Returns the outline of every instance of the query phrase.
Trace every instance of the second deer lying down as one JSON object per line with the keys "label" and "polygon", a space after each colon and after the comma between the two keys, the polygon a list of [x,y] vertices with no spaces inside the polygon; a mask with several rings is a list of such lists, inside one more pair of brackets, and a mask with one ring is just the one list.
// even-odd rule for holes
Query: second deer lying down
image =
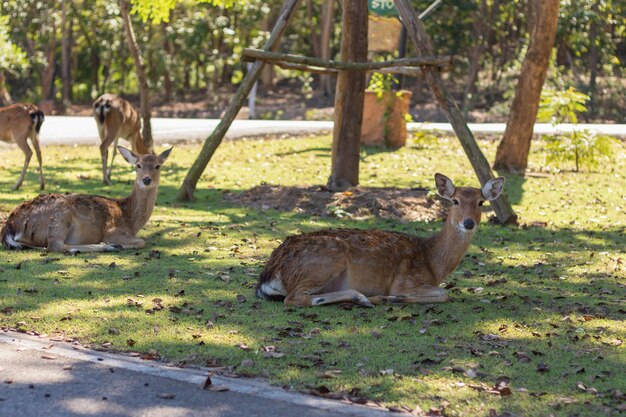
{"label": "second deer lying down", "polygon": [[495,200],[500,194],[506,181],[502,177],[488,181],[482,189],[467,187],[455,187],[450,179],[438,173],[435,178],[438,193],[453,203],[441,232],[428,238],[422,238],[402,233],[376,230],[326,230],[289,237],[272,253],[261,275],[255,294],[260,298],[275,300],[284,300],[285,304],[308,306],[345,302],[352,302],[366,307],[385,302],[425,303],[444,302],[448,299],[446,290],[438,286],[459,264],[481,219],[481,207],[485,200]]}
{"label": "second deer lying down", "polygon": [[0,233],[0,240],[8,249],[37,248],[46,247],[48,251],[59,252],[101,252],[144,247],[146,241],[135,236],[149,219],[155,204],[160,178],[160,167],[171,153],[171,148],[157,156],[153,154],[138,155],[120,146],[119,150],[125,159],[136,168],[136,178],[132,192],[127,198],[115,199],[101,196],[80,194],[56,194],[42,195],[30,201],[25,202],[14,209]]}

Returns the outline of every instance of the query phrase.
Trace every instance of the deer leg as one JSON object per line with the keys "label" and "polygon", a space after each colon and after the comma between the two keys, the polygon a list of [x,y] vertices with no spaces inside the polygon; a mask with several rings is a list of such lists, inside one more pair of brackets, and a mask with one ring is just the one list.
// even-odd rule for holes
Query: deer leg
{"label": "deer leg", "polygon": [[424,285],[415,289],[413,293],[409,294],[401,294],[386,296],[375,296],[369,297],[369,301],[374,305],[381,304],[393,304],[416,303],[442,303],[448,301],[448,295],[446,290],[442,288],[429,285]]}
{"label": "deer leg", "polygon": [[107,173],[107,176],[110,180],[110,178],[112,171],[114,160],[115,156],[116,156],[118,141],[119,141],[119,137],[116,137],[116,138],[113,145],[113,152],[110,163],[110,166]]}
{"label": "deer leg", "polygon": [[111,145],[118,137],[117,133],[109,129],[105,129],[105,133],[101,143],[100,148],[102,163],[103,183],[107,185],[113,185],[107,172],[108,153],[108,149]]}
{"label": "deer leg", "polygon": [[352,289],[314,295],[304,292],[294,292],[290,294],[285,298],[284,303],[287,304],[302,306],[314,306],[328,304],[333,304],[345,302],[350,302],[365,307],[373,307],[372,304],[364,294]]}
{"label": "deer leg", "polygon": [[13,191],[19,189],[24,179],[25,174],[32,156],[32,151],[28,145],[25,137],[23,141],[15,141],[18,147],[22,150],[25,155],[25,159],[23,167],[20,175],[16,183],[12,188]]}
{"label": "deer leg", "polygon": [[38,135],[36,132],[32,132],[30,138],[32,143],[36,154],[39,166],[40,186],[40,190],[44,190],[45,186],[42,167],[42,159],[39,141],[38,139]]}
{"label": "deer leg", "polygon": [[106,236],[102,239],[108,244],[117,246],[123,249],[140,249],[145,247],[145,241],[130,234],[125,232],[117,232]]}

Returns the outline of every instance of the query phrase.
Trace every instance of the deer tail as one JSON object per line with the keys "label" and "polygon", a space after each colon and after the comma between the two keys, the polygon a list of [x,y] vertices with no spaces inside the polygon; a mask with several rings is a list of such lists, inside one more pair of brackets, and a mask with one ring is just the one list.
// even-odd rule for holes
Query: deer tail
{"label": "deer tail", "polygon": [[282,285],[282,283],[279,277],[275,277],[271,270],[266,267],[262,273],[261,273],[259,281],[256,287],[255,293],[258,298],[273,301],[280,301],[284,300],[286,293]]}
{"label": "deer tail", "polygon": [[16,241],[15,235],[15,231],[12,231],[11,224],[8,219],[7,222],[2,229],[0,233],[0,242],[9,250],[13,249],[15,250],[22,249],[22,245]]}
{"label": "deer tail", "polygon": [[29,113],[35,128],[36,133],[39,134],[40,130],[45,118],[44,114],[41,110],[36,108],[37,109],[32,109]]}

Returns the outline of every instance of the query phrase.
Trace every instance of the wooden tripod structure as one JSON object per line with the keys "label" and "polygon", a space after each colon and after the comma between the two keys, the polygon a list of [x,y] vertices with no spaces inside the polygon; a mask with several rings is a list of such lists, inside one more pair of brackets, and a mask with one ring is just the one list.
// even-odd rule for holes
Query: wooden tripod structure
{"label": "wooden tripod structure", "polygon": [[[260,75],[266,61],[290,68],[318,72],[337,72],[339,76],[335,106],[335,121],[333,147],[333,164],[329,187],[338,189],[357,183],[346,184],[333,176],[346,163],[334,157],[341,154],[357,160],[360,140],[360,125],[362,118],[363,94],[365,87],[365,71],[393,67],[420,67],[435,97],[452,126],[482,185],[494,177],[491,169],[455,102],[445,89],[437,67],[450,65],[450,57],[436,57],[433,53],[432,43],[409,0],[394,0],[397,9],[417,52],[418,57],[377,63],[365,63],[367,56],[367,11],[366,0],[348,0],[344,2],[344,18],[341,62],[275,53],[281,37],[294,14],[300,0],[286,0],[280,12],[276,23],[262,49],[244,51],[245,58],[255,62],[248,71],[219,124],[205,141],[200,153],[189,170],[177,195],[178,200],[187,201],[192,200],[198,180],[235,118]],[[504,192],[492,205],[500,222],[504,224],[515,223],[517,218]],[[363,39],[366,44],[351,48],[346,44],[349,37]],[[350,102],[346,102],[347,94],[340,94],[340,90],[351,91]],[[349,147],[351,151],[340,153],[338,147]],[[346,109],[357,117],[343,117]]]}

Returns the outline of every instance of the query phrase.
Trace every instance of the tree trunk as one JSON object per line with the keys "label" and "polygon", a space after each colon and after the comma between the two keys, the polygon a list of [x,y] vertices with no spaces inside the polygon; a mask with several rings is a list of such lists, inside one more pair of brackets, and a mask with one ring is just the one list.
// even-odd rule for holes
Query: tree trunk
{"label": "tree trunk", "polygon": [[[259,79],[264,63],[258,60],[247,73],[220,122],[211,135],[206,139],[200,152],[186,176],[178,192],[177,197],[178,201],[188,201],[193,200],[196,186],[204,170],[245,101],[255,82]],[[262,49],[266,50],[272,50],[277,48],[283,33],[291,19],[295,15],[295,10],[300,0],[286,0],[281,10],[277,21]]]}
{"label": "tree trunk", "polygon": [[57,28],[53,27],[53,34],[47,46],[46,57],[46,65],[43,71],[41,76],[42,92],[42,100],[49,100],[53,99],[53,85],[54,77],[55,61],[56,57],[55,53],[56,47],[56,29]]}
{"label": "tree trunk", "polygon": [[595,116],[597,109],[597,96],[596,92],[597,88],[597,79],[599,56],[599,48],[597,44],[598,28],[598,24],[600,17],[598,14],[598,2],[593,2],[591,24],[589,37],[590,45],[590,68],[589,91],[590,100],[589,105],[589,114],[584,116],[588,118],[590,115]]}
{"label": "tree trunk", "polygon": [[136,40],[130,17],[129,6],[127,0],[120,0],[120,10],[126,34],[127,42],[133,58],[139,83],[140,101],[141,113],[143,121],[143,126],[142,135],[145,146],[152,151],[153,147],[153,142],[151,128],[151,108],[149,98],[149,89],[144,62]]}
{"label": "tree trunk", "polygon": [[[273,64],[266,64],[262,70],[261,81],[261,86],[265,92],[273,90],[275,85],[275,70]],[[265,17],[261,22],[261,30],[265,31],[269,29],[269,24],[270,20],[273,20],[273,13],[270,15]]]}
{"label": "tree trunk", "polygon": [[[331,173],[326,186],[332,191],[341,191],[358,184],[361,129],[363,115],[364,93],[366,86],[366,74],[361,71],[343,71],[338,74],[335,101],[335,109],[332,152]],[[367,62],[368,5],[366,0],[343,0],[341,58],[343,62]]]}
{"label": "tree trunk", "polygon": [[552,48],[555,41],[559,10],[559,0],[544,0],[539,2],[529,47],[523,63],[508,122],[501,142],[498,147],[494,165],[494,169],[524,173],[527,166],[531,140],[538,110],[541,92],[548,70]]}
{"label": "tree trunk", "polygon": [[61,5],[61,69],[62,91],[62,104],[64,109],[66,109],[70,102],[71,77],[70,73],[71,61],[70,53],[71,55],[71,19],[67,19],[67,2],[62,0]]}
{"label": "tree trunk", "polygon": [[[321,44],[321,58],[325,60],[329,60],[331,56],[331,43],[333,30],[334,14],[334,0],[324,0],[322,7],[322,18],[321,25],[322,23]],[[329,75],[322,75],[320,78],[320,85],[323,93],[326,97],[332,95],[332,77]]]}
{"label": "tree trunk", "polygon": [[[163,49],[165,56],[164,76],[164,80],[165,98],[166,102],[171,102],[173,95],[173,84],[171,67],[172,63],[172,52],[171,43],[169,39],[168,33],[168,29],[169,23],[164,21],[162,24],[162,30],[164,39],[163,42]],[[173,16],[173,11],[170,11],[170,15],[169,22],[173,21],[172,20]]]}

